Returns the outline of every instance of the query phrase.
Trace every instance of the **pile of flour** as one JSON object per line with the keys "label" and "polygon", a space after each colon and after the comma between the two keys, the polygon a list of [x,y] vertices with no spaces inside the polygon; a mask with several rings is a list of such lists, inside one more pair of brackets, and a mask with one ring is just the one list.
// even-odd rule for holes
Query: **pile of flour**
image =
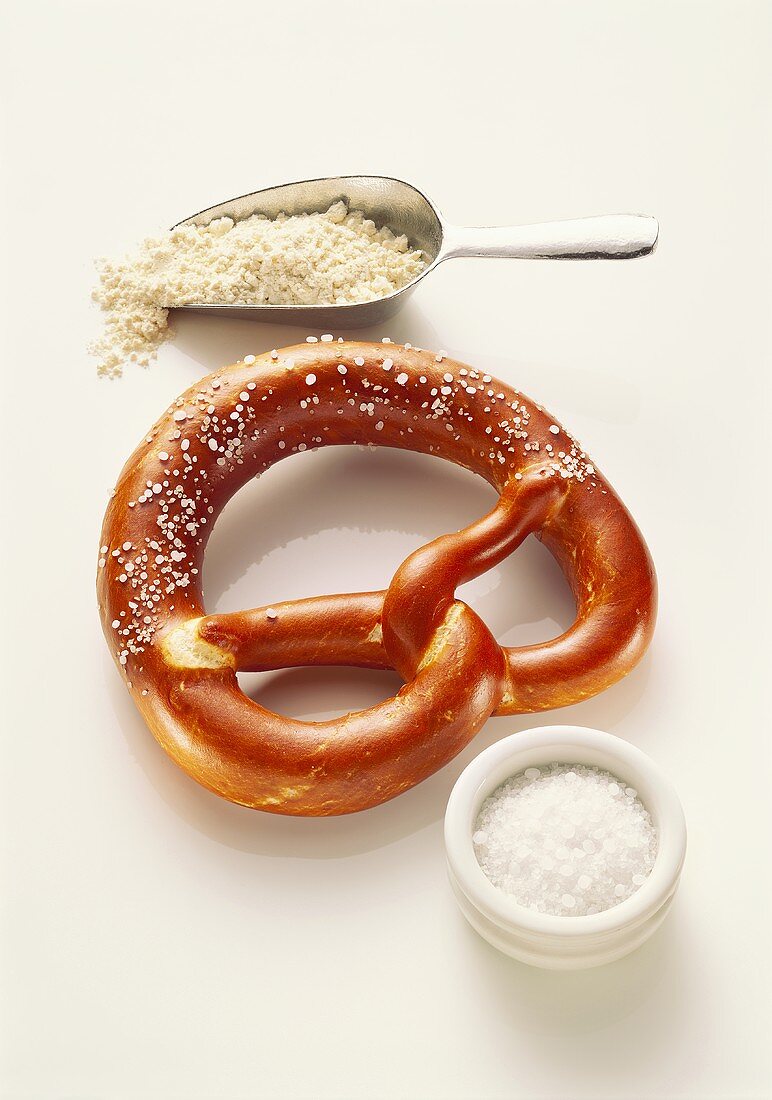
{"label": "pile of flour", "polygon": [[204,226],[184,226],[143,242],[137,254],[117,262],[98,260],[99,284],[92,296],[105,313],[103,335],[89,348],[98,360],[98,373],[116,377],[128,361],[146,367],[171,334],[167,315],[171,307],[193,304],[249,304],[296,305],[357,303],[384,297],[411,282],[427,266],[422,252],[410,248],[407,237],[395,235],[388,227],[379,228],[360,211],[352,211],[340,200],[323,213],[280,215],[274,220],[259,214],[238,222],[224,216]]}

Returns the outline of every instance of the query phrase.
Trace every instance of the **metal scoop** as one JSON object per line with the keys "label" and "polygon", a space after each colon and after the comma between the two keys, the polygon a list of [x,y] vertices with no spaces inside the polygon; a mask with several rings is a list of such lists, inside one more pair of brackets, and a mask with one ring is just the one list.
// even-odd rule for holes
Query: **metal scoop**
{"label": "metal scoop", "polygon": [[601,216],[524,226],[460,227],[447,225],[432,202],[414,186],[397,179],[379,176],[343,176],[301,181],[268,188],[218,204],[185,219],[177,225],[203,225],[225,215],[237,222],[258,213],[274,219],[280,213],[293,214],[325,212],[333,203],[343,199],[351,209],[360,210],[379,227],[387,226],[396,234],[406,234],[411,247],[423,250],[428,266],[406,286],[380,299],[354,304],[287,305],[198,303],[180,307],[192,312],[337,330],[358,328],[378,324],[399,311],[420,281],[445,260],[458,257],[483,257],[529,259],[624,259],[647,255],[656,247],[659,223],[652,216],[627,214]]}

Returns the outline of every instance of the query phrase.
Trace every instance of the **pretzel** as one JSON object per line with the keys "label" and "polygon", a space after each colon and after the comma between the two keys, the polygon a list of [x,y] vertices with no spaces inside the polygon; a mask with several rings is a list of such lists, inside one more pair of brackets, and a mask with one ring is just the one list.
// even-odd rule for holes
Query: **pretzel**
{"label": "pretzel", "polygon": [[[380,804],[422,781],[453,758],[491,716],[539,711],[576,703],[608,687],[632,669],[650,641],[656,614],[656,582],[651,559],[632,517],[577,443],[548,413],[511,388],[472,367],[405,345],[322,340],[241,361],[206,378],[183,394],[156,423],[122,470],[104,519],[97,585],[101,617],[109,647],[147,724],[170,757],[200,784],[234,802],[271,812],[300,815],[344,814]],[[458,532],[441,536],[405,559],[385,591],[313,597],[230,614],[206,615],[200,575],[205,546],[216,518],[238,487],[290,454],[322,446],[359,443],[407,449],[446,458],[483,476],[500,495],[490,513]],[[531,533],[540,538],[559,562],[575,596],[577,618],[568,631],[544,644],[502,648],[475,612],[455,596],[456,588],[505,559]],[[331,721],[311,724],[271,713],[241,692],[236,672],[327,664],[396,669],[406,682],[394,699]]]}

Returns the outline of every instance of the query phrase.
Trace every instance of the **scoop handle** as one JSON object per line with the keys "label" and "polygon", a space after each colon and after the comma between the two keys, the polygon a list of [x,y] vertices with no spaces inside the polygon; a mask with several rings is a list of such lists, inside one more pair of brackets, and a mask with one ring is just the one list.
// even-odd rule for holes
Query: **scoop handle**
{"label": "scoop handle", "polygon": [[649,215],[617,214],[519,226],[474,227],[446,227],[441,259],[460,257],[477,257],[535,259],[625,259],[648,255],[653,251],[657,243],[659,228],[657,220]]}

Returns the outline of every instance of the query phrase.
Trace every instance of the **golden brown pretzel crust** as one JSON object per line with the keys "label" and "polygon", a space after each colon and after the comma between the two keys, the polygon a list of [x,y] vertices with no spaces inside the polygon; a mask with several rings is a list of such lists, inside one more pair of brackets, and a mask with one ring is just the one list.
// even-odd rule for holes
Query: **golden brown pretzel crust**
{"label": "golden brown pretzel crust", "polygon": [[[343,814],[379,804],[421,781],[458,754],[491,714],[514,714],[568,705],[599,692],[629,672],[650,641],[656,614],[656,579],[648,552],[631,515],[572,438],[545,411],[497,380],[444,357],[387,343],[327,343],[304,344],[245,361],[211,375],[182,395],[155,425],[124,467],[104,520],[97,585],[103,629],[137,705],[158,741],[181,767],[207,788],[237,803],[274,812],[305,815]],[[202,600],[201,569],[205,545],[216,517],[239,486],[289,454],[319,446],[364,442],[434,454],[479,473],[501,494],[491,513],[459,532],[443,536],[406,559],[386,591],[310,598],[232,614],[206,616]],[[475,613],[454,595],[456,587],[504,559],[530,533],[535,533],[557,558],[574,592],[578,614],[572,628],[551,642],[514,649],[501,648]],[[308,664],[344,664],[397,669],[407,683],[393,700],[329,722],[308,723],[272,714],[241,693],[235,671],[273,669]]]}

